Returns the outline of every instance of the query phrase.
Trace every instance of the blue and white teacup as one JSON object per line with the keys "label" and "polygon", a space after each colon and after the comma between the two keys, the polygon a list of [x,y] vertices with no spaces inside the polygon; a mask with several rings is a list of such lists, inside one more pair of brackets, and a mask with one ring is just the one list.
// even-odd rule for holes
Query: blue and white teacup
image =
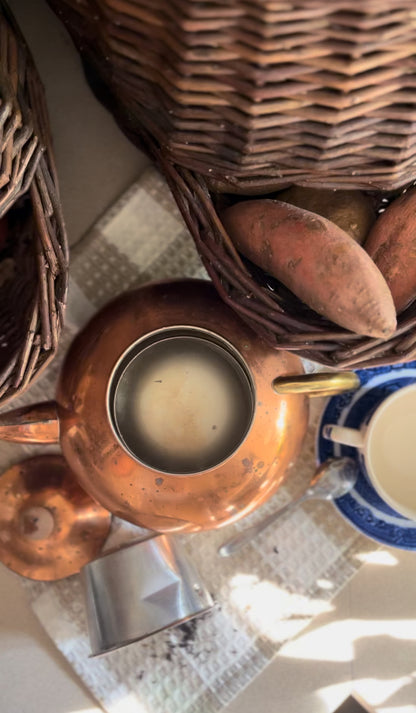
{"label": "blue and white teacup", "polygon": [[416,521],[416,384],[411,384],[389,395],[365,420],[359,430],[329,423],[323,427],[323,435],[326,439],[358,449],[368,477],[373,486],[383,500],[399,513],[408,518]]}

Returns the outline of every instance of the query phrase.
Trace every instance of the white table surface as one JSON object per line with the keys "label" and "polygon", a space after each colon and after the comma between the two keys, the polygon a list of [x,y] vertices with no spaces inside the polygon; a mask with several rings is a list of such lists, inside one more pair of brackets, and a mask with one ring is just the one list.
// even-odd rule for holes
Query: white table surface
{"label": "white table surface", "polygon": [[[378,551],[375,545],[374,553],[352,581],[334,601],[332,611],[319,617],[292,642],[285,646],[264,672],[227,707],[227,713],[252,713],[256,710],[268,713],[331,713],[352,690],[356,690],[380,713],[414,713],[416,709],[416,554],[391,550]],[[148,161],[124,137],[110,116],[94,99],[84,80],[79,59],[65,31],[43,0],[11,0],[11,5],[27,38],[46,86],[63,201],[70,242],[75,243],[97,218],[140,173]],[[10,713],[95,713],[101,710],[45,633],[30,609],[18,577],[0,566],[0,711]]]}

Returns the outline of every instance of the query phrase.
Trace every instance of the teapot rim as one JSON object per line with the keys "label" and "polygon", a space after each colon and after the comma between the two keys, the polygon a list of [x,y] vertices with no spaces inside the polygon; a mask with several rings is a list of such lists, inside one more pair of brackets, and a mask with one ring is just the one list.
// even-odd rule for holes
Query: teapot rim
{"label": "teapot rim", "polygon": [[[187,324],[177,324],[151,330],[131,343],[118,358],[112,370],[108,381],[105,398],[107,415],[111,430],[118,443],[128,455],[141,465],[153,471],[157,474],[179,477],[191,477],[211,472],[222,466],[233,457],[249,435],[256,417],[257,403],[255,382],[249,365],[235,345],[220,334],[204,327]],[[117,391],[124,374],[135,359],[145,350],[162,341],[176,337],[188,336],[203,339],[220,347],[235,361],[236,367],[245,375],[250,396],[250,413],[247,426],[242,433],[240,439],[227,455],[206,468],[182,472],[176,472],[158,467],[137,456],[124,440],[117,427],[114,412],[114,407],[117,395]]]}

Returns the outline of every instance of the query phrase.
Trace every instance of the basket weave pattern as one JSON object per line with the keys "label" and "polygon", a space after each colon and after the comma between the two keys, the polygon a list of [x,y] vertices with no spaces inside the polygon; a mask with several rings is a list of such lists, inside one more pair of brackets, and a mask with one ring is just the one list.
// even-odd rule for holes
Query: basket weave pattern
{"label": "basket weave pattern", "polygon": [[244,193],[264,192],[288,183],[323,184],[327,187],[375,187],[388,190],[408,184],[416,174],[416,56],[415,0],[299,0],[295,3],[272,0],[209,0],[54,0],[48,0],[66,24],[84,56],[93,55],[105,74],[125,122],[144,124],[173,162],[206,175],[222,189]]}
{"label": "basket weave pattern", "polygon": [[165,175],[208,272],[222,298],[269,343],[278,348],[295,351],[330,367],[349,368],[401,362],[416,356],[416,304],[399,316],[397,333],[388,341],[355,336],[318,316],[255,268],[242,262],[223,226],[218,211],[224,193],[269,194],[291,183],[373,191],[396,191],[412,183],[416,176],[416,29],[414,0],[298,0],[296,4],[265,0],[210,0],[69,0],[48,0],[68,28],[82,56],[89,80],[100,99],[109,107],[128,136],[156,160]]}
{"label": "basket weave pattern", "polygon": [[207,184],[203,178],[186,169],[167,163],[162,160],[163,170],[183,216],[192,235],[208,273],[222,299],[231,307],[264,339],[276,348],[297,352],[302,356],[328,366],[339,368],[362,368],[404,362],[416,357],[416,302],[398,317],[397,331],[389,340],[360,337],[325,320],[304,306],[284,289],[283,299],[275,289],[276,283],[270,290],[270,280],[259,270],[247,269],[231,242],[219,217]]}
{"label": "basket weave pattern", "polygon": [[55,354],[62,325],[67,286],[68,253],[52,151],[44,92],[26,44],[5,2],[0,0],[0,139],[1,155],[0,178],[0,218],[8,217],[8,229],[13,231],[12,262],[15,266],[13,276],[5,275],[0,287],[0,404],[4,403],[24,390],[49,362]]}

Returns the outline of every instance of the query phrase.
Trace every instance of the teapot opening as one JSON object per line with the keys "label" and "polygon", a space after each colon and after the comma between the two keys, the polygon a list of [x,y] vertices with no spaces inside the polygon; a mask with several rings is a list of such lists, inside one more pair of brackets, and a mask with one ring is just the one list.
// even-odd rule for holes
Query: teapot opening
{"label": "teapot opening", "polygon": [[187,475],[211,469],[228,459],[246,438],[253,421],[256,400],[254,384],[248,367],[238,351],[226,340],[207,330],[192,327],[178,326],[153,332],[130,346],[122,356],[113,370],[107,394],[107,405],[110,422],[118,441],[135,459],[156,471],[178,475]]}

